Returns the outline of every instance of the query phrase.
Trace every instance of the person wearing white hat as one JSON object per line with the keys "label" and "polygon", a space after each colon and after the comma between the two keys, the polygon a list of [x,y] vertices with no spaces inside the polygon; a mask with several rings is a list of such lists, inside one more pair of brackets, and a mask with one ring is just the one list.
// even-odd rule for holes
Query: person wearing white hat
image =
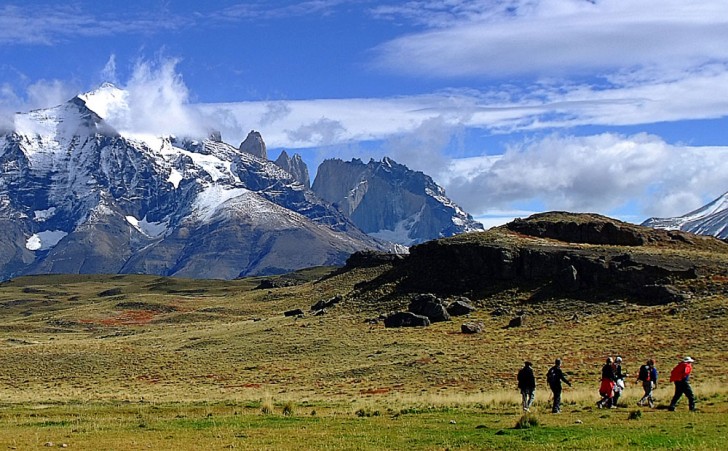
{"label": "person wearing white hat", "polygon": [[613,364],[614,374],[616,378],[616,383],[614,389],[614,396],[612,400],[612,405],[616,407],[618,405],[618,401],[625,386],[625,380],[630,374],[622,372],[622,362],[623,360],[621,356],[617,356]]}
{"label": "person wearing white hat", "polygon": [[689,407],[690,412],[696,410],[695,403],[695,398],[689,382],[690,377],[695,360],[688,356],[685,356],[675,367],[671,372],[670,381],[675,383],[675,393],[668,408],[669,411],[674,411],[679,400],[684,393],[688,399]]}

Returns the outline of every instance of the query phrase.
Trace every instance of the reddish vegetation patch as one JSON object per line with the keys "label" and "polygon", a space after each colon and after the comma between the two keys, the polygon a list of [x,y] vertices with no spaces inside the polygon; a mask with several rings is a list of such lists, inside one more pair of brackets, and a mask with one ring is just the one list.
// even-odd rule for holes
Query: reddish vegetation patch
{"label": "reddish vegetation patch", "polygon": [[245,383],[243,384],[225,385],[225,388],[246,388],[257,389],[261,388],[262,384],[256,383]]}
{"label": "reddish vegetation patch", "polygon": [[132,325],[140,325],[147,324],[153,320],[160,312],[148,310],[126,310],[116,316],[98,321],[100,323],[107,326]]}
{"label": "reddish vegetation patch", "polygon": [[209,374],[200,375],[196,376],[193,376],[193,378],[198,379],[210,379],[215,381],[218,382],[224,381],[229,379],[229,377],[227,376],[211,373]]}
{"label": "reddish vegetation patch", "polygon": [[155,384],[159,382],[160,378],[159,376],[153,375],[146,374],[138,376],[137,375],[137,380],[143,381],[151,384]]}
{"label": "reddish vegetation patch", "polygon": [[389,388],[374,388],[370,389],[366,389],[360,390],[360,394],[368,395],[379,394],[385,394],[390,392],[392,390]]}
{"label": "reddish vegetation patch", "polygon": [[711,279],[715,282],[728,283],[728,276],[717,275],[713,275]]}

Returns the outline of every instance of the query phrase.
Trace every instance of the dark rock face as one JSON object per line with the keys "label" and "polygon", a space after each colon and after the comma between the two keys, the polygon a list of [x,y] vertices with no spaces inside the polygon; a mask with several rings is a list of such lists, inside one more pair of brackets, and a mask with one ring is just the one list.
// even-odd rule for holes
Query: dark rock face
{"label": "dark rock face", "polygon": [[414,297],[410,303],[408,309],[410,312],[428,317],[431,322],[436,322],[449,321],[451,318],[442,300],[431,294],[421,294]]}
{"label": "dark rock face", "polygon": [[433,239],[451,236],[470,231],[483,230],[483,226],[447,198],[443,189],[428,176],[420,172],[413,171],[385,157],[381,162],[370,161],[367,165],[357,158],[348,163],[341,160],[326,160],[319,166],[312,190],[325,200],[333,204],[366,233],[407,246]]}
{"label": "dark rock face", "polygon": [[384,325],[389,328],[408,327],[426,327],[430,325],[430,321],[428,317],[410,312],[398,312],[388,316],[384,320]]}
{"label": "dark rock face", "polygon": [[243,142],[239,145],[239,150],[256,156],[264,160],[267,160],[267,151],[265,143],[260,133],[256,131],[251,130]]}
{"label": "dark rock face", "polygon": [[554,221],[549,218],[563,212],[552,212],[530,217],[527,221],[517,219],[506,225],[507,229],[530,236],[552,238],[564,242],[598,244],[607,244],[625,246],[637,246],[644,245],[647,241],[647,234],[635,227],[598,215],[583,216],[584,220],[579,222],[573,221]]}
{"label": "dark rock face", "polygon": [[413,247],[403,269],[408,274],[402,284],[409,289],[426,290],[436,292],[460,291],[464,288],[487,288],[494,283],[501,283],[517,285],[521,283],[552,283],[560,289],[566,284],[572,292],[576,290],[616,291],[626,293],[639,300],[644,286],[675,278],[696,278],[696,267],[689,260],[676,257],[662,258],[646,254],[623,254],[617,250],[593,252],[586,250],[552,247],[537,248],[482,244],[459,244],[434,241]]}

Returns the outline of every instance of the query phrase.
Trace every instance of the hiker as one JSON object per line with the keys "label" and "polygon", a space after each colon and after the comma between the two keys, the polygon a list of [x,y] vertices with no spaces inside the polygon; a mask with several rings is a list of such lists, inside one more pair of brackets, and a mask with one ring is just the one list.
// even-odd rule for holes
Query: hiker
{"label": "hiker", "polygon": [[657,384],[658,373],[653,359],[649,359],[646,363],[640,367],[638,374],[637,381],[641,381],[644,392],[643,396],[637,403],[638,406],[643,406],[646,400],[650,408],[654,408],[653,390],[656,388]]}
{"label": "hiker", "polygon": [[691,357],[687,356],[671,370],[670,381],[675,383],[675,393],[668,408],[669,411],[674,411],[677,403],[684,393],[688,399],[689,407],[690,412],[696,410],[695,405],[695,398],[691,387],[689,381],[692,370],[692,365],[695,361]]}
{"label": "hiker", "polygon": [[616,376],[614,372],[613,361],[611,357],[608,357],[605,364],[602,368],[601,375],[601,381],[599,391],[602,398],[596,403],[597,407],[601,409],[602,407],[611,408],[617,407],[613,404],[614,390],[616,383]]}
{"label": "hiker", "polygon": [[553,402],[552,413],[561,413],[560,405],[561,407],[562,381],[571,387],[571,383],[566,378],[561,368],[562,359],[556,359],[554,365],[547,371],[547,382],[553,394]]}
{"label": "hiker", "polygon": [[622,372],[622,357],[616,356],[614,364],[613,362],[613,367],[615,378],[614,395],[612,401],[612,405],[616,407],[620,396],[625,387],[625,381],[629,374]]}
{"label": "hiker", "polygon": [[525,361],[524,366],[517,374],[518,385],[522,398],[522,406],[524,412],[529,412],[532,404],[535,398],[535,389],[536,385],[535,376],[532,367],[532,363],[529,361]]}

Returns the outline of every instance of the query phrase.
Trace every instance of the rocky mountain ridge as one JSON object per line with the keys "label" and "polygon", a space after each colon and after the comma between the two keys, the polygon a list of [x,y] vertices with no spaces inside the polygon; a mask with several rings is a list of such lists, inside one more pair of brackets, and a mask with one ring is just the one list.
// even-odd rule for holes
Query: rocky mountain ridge
{"label": "rocky mountain ridge", "polygon": [[[16,130],[0,137],[0,166],[3,170],[0,180],[0,226],[5,232],[0,238],[0,276],[6,278],[21,274],[48,273],[136,273],[229,279],[244,275],[281,273],[304,267],[342,263],[353,251],[364,249],[394,249],[393,245],[365,235],[348,218],[317,197],[290,174],[273,163],[219,141],[168,138],[140,139],[123,136],[86,105],[96,103],[93,93],[73,99],[58,107],[15,115]],[[115,96],[108,85],[95,95]]]}
{"label": "rocky mountain ridge", "polygon": [[422,172],[413,171],[389,158],[385,158],[378,162],[373,160],[365,164],[357,158],[348,162],[336,159],[325,160],[319,167],[312,188],[320,197],[335,205],[361,229],[372,236],[406,245],[412,245],[433,239],[482,230],[483,226],[448,198],[443,188]]}
{"label": "rocky mountain ridge", "polygon": [[724,239],[728,239],[728,191],[721,196],[704,206],[682,216],[673,218],[650,218],[641,225],[663,229],[675,229],[705,235],[710,235]]}
{"label": "rocky mountain ridge", "polygon": [[[351,253],[364,249],[403,252],[405,247],[363,232],[350,218],[309,189],[308,169],[300,156],[282,153],[275,163],[267,160],[266,146],[259,132],[252,131],[238,148],[225,143],[218,132],[211,132],[207,139],[139,136],[119,132],[103,116],[114,117],[114,108],[124,108],[124,92],[107,83],[95,91],[78,96],[57,107],[15,114],[15,130],[0,136],[0,226],[5,233],[0,238],[0,280],[24,274],[51,273],[138,273],[200,278],[234,278],[247,275],[278,274],[310,266],[342,264]],[[387,209],[390,204],[386,202],[373,209]]]}

